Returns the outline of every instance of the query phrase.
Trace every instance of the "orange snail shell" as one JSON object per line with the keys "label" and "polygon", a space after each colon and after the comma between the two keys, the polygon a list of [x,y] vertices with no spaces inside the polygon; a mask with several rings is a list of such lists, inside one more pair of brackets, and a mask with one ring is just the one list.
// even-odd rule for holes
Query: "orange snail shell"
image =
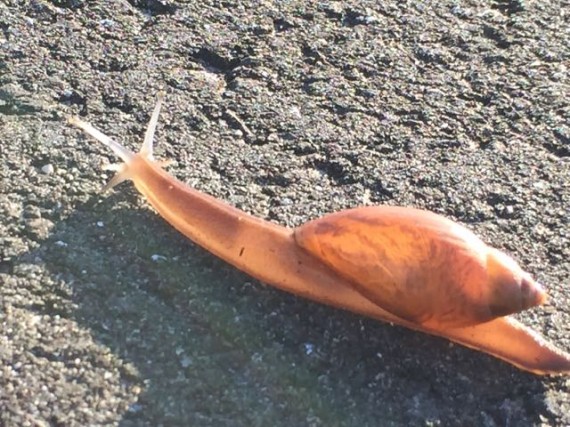
{"label": "orange snail shell", "polygon": [[354,209],[331,214],[309,222],[296,229],[294,234],[296,242],[303,248],[350,282],[358,292],[377,305],[402,319],[433,329],[446,329],[475,325],[543,303],[547,297],[544,290],[507,255],[488,246],[466,228],[434,213],[416,209],[386,206],[374,206]]}

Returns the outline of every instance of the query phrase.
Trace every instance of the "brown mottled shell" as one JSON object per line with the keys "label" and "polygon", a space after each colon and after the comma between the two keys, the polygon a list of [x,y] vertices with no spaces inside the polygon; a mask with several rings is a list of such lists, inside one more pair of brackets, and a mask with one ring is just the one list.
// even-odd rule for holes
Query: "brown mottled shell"
{"label": "brown mottled shell", "polygon": [[463,226],[431,212],[401,207],[379,206],[359,208],[335,213],[307,223],[296,229],[294,234],[297,244],[349,281],[359,293],[382,308],[403,319],[435,329],[460,327],[477,324],[542,303],[546,297],[543,290],[506,255],[489,247]]}

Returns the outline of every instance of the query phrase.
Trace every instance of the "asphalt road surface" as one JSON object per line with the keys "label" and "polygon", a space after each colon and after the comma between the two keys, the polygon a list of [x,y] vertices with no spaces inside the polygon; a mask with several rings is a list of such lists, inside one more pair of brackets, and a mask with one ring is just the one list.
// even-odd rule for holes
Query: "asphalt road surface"
{"label": "asphalt road surface", "polygon": [[111,152],[67,125],[66,116],[77,114],[131,148],[139,147],[159,89],[168,92],[157,135],[157,157],[176,160],[169,171],[190,185],[269,221],[294,226],[334,210],[366,204],[392,204],[430,209],[468,226],[490,244],[510,253],[548,289],[550,304],[516,316],[565,351],[570,351],[570,62],[569,5],[567,1],[168,1],[1,0],[0,13],[0,425],[7,426],[468,426],[570,425],[570,379],[533,376],[486,355],[432,337],[305,301],[271,288],[239,272],[187,241],[155,214],[129,183],[101,196],[99,189],[111,176],[100,167],[117,161]]}

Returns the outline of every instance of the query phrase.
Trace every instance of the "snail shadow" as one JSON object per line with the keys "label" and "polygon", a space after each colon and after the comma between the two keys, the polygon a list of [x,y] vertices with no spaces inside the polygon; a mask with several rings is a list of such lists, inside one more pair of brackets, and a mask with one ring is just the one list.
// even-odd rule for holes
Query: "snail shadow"
{"label": "snail shadow", "polygon": [[[120,373],[122,383],[139,387],[141,394],[133,395],[123,416],[122,425],[378,425],[379,419],[386,425],[437,423],[471,425],[533,424],[545,415],[545,383],[552,380],[530,375],[488,356],[454,345],[444,340],[392,326],[296,298],[255,281],[186,240],[146,207],[133,211],[133,192],[95,200],[77,207],[74,214],[58,224],[52,234],[34,254],[26,254],[32,259],[39,253],[49,272],[72,289],[73,303],[78,309],[68,315],[89,331],[94,340],[110,349],[115,357],[133,368]],[[50,307],[37,308],[50,315]]]}

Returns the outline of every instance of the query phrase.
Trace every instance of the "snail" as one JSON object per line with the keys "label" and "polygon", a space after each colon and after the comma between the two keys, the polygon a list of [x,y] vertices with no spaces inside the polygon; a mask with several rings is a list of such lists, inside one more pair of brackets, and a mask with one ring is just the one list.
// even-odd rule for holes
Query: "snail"
{"label": "snail", "polygon": [[467,228],[432,212],[411,208],[391,206],[360,207],[326,215],[293,229],[257,218],[182,183],[162,169],[165,163],[153,159],[153,139],[164,94],[160,93],[149,123],[140,152],[135,154],[77,117],[70,118],[69,122],[110,148],[124,163],[113,168],[119,171],[103,190],[129,179],[157,212],[176,229],[200,246],[246,273],[272,286],[308,299],[437,336],[492,355],[524,370],[539,374],[570,374],[570,355],[559,349],[532,330],[507,315],[544,303],[548,297],[542,287],[509,256],[488,246]]}

